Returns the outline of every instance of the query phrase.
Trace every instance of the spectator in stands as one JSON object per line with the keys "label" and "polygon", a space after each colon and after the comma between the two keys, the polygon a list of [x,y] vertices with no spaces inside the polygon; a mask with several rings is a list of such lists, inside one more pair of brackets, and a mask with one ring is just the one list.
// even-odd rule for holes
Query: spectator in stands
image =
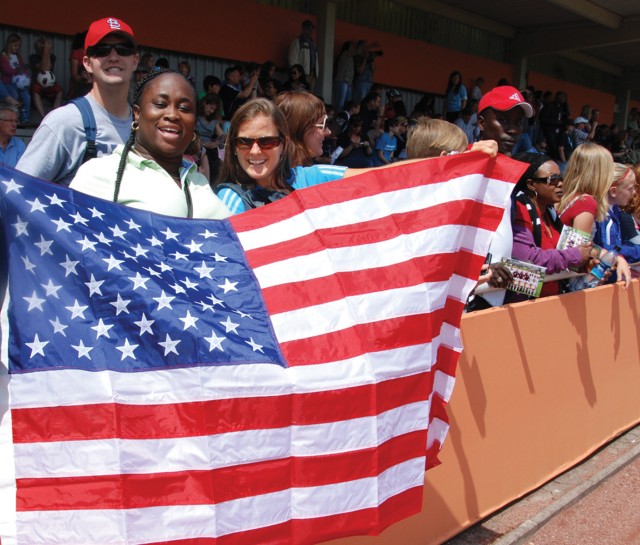
{"label": "spectator in stands", "polygon": [[28,66],[24,61],[20,53],[20,50],[22,41],[19,35],[15,33],[10,33],[6,39],[5,46],[0,55],[0,78],[8,94],[12,98],[8,102],[19,107],[20,114],[18,123],[23,124],[28,122],[30,117],[30,107],[31,99],[29,90],[31,82],[30,71]]}
{"label": "spectator in stands", "polygon": [[578,117],[574,120],[573,139],[576,147],[577,147],[589,141],[589,142],[594,140],[596,128],[597,128],[597,121],[594,121],[592,126],[590,130],[587,130],[589,124],[589,120],[584,117]]}
{"label": "spectator in stands", "polygon": [[478,102],[482,99],[483,93],[482,88],[485,82],[484,77],[478,76],[475,81],[475,85],[472,90],[470,95],[470,99]]}
{"label": "spectator in stands", "polygon": [[374,82],[374,74],[376,69],[375,62],[377,58],[383,54],[376,42],[370,43],[360,39],[357,45],[357,53],[354,59],[354,92],[353,99],[358,102],[361,102],[371,93]]}
{"label": "spectator in stands", "polygon": [[[350,100],[345,103],[343,110],[338,112],[335,116],[336,122],[340,128],[340,132],[343,134],[347,132],[348,124],[349,121],[352,116],[360,114],[360,110],[361,108],[360,103]],[[362,122],[362,118],[360,116],[360,122]]]}
{"label": "spectator in stands", "polygon": [[314,157],[319,157],[323,155],[322,143],[325,137],[329,136],[330,132],[326,125],[327,117],[324,103],[317,97],[309,93],[286,91],[276,97],[274,102],[277,108],[283,113],[288,129],[290,140],[290,162],[292,167],[312,165]]}
{"label": "spectator in stands", "polygon": [[[511,86],[499,86],[486,93],[479,104],[478,124],[481,131],[481,140],[495,140],[498,144],[499,153],[511,155],[513,148],[520,137],[523,127],[523,119],[531,117],[533,110],[531,106],[524,98],[518,90]],[[511,225],[511,209],[507,207],[492,243],[490,251],[495,262],[499,262],[502,258],[511,256],[513,237]],[[505,294],[504,290],[499,290],[474,297],[472,310],[478,310],[492,306],[501,306]]]}
{"label": "spectator in stands", "polygon": [[86,30],[75,35],[72,42],[69,60],[70,83],[67,98],[69,100],[85,95],[91,90],[92,84],[91,74],[86,70],[83,63],[84,51],[84,43],[87,32]]}
{"label": "spectator in stands", "polygon": [[310,91],[310,87],[307,81],[303,66],[299,64],[293,64],[289,70],[289,77],[282,86],[285,91],[291,91],[308,92]]}
{"label": "spectator in stands", "polygon": [[399,122],[398,118],[386,119],[384,123],[385,132],[376,140],[374,160],[376,166],[391,164],[394,160],[393,156],[397,146],[397,137]]}
{"label": "spectator in stands", "polygon": [[468,99],[466,87],[464,85],[462,75],[459,71],[453,71],[449,77],[445,92],[444,103],[444,109],[443,114],[446,120],[453,123],[460,115],[461,111],[465,108]]}
{"label": "spectator in stands", "polygon": [[15,168],[26,147],[23,141],[15,136],[18,122],[18,109],[14,106],[7,104],[0,104],[0,165]]}
{"label": "spectator in stands", "polygon": [[456,153],[460,153],[466,150],[468,143],[466,135],[458,126],[442,120],[422,118],[409,132],[407,143],[407,154],[408,158],[424,158],[442,156],[446,155],[452,152]]}
{"label": "spectator in stands", "polygon": [[563,124],[558,143],[557,156],[558,154],[558,165],[560,168],[562,173],[564,174],[566,169],[568,160],[572,154],[576,146],[573,137],[573,130],[574,126],[572,120],[566,120]]}
{"label": "spectator in stands", "polygon": [[213,93],[219,95],[221,90],[222,84],[221,80],[217,77],[212,75],[206,75],[203,81],[203,87],[204,91],[199,93],[199,99],[203,98],[206,94]]}
{"label": "spectator in stands", "polygon": [[595,222],[604,220],[607,210],[607,193],[613,178],[613,163],[610,153],[604,148],[595,144],[590,143],[577,147],[569,159],[564,176],[563,195],[557,207],[558,214],[563,224],[570,226],[592,235],[595,235]]}
{"label": "spectator in stands", "polygon": [[185,60],[178,63],[178,71],[195,87],[195,79],[191,72],[191,64]]}
{"label": "spectator in stands", "polygon": [[273,101],[277,95],[281,93],[284,90],[282,85],[279,80],[275,79],[271,79],[266,82],[264,89],[264,98],[266,98]]}
{"label": "spectator in stands", "polygon": [[266,97],[266,87],[271,80],[277,81],[277,78],[275,76],[277,67],[273,61],[267,61],[262,64],[258,81],[258,97]]}
{"label": "spectator in stands", "polygon": [[355,65],[354,61],[357,51],[357,43],[353,41],[346,41],[343,45],[337,60],[333,88],[333,102],[338,112],[343,109],[346,102],[352,100],[353,94],[353,81],[355,73]]}
{"label": "spectator in stands", "polygon": [[244,86],[242,84],[242,71],[240,66],[236,65],[230,67],[225,70],[225,80],[219,95],[222,101],[223,109],[223,119],[230,120],[236,109],[250,98],[256,85],[260,70],[257,66],[251,74],[248,84]]}
{"label": "spectator in stands", "polygon": [[407,112],[406,107],[402,99],[400,92],[396,89],[391,89],[386,92],[387,102],[384,109],[383,116],[384,119],[389,119],[395,117],[407,117]]}
{"label": "spectator in stands", "polygon": [[156,67],[155,62],[155,56],[151,53],[148,52],[143,54],[140,60],[140,69],[145,70],[146,68],[146,73],[150,73],[154,71]]}
{"label": "spectator in stands", "polygon": [[542,132],[547,140],[552,158],[557,159],[557,152],[558,142],[563,123],[570,118],[569,108],[567,102],[567,95],[562,91],[558,91],[555,96],[554,100],[545,104],[540,113],[539,118]]}
{"label": "spectator in stands", "polygon": [[366,134],[372,143],[383,133],[382,102],[380,95],[372,92],[367,95],[361,105],[360,114],[363,121],[363,134]]}
{"label": "spectator in stands", "polygon": [[208,180],[198,172],[195,163],[185,160],[184,154],[194,140],[197,112],[197,98],[195,90],[188,80],[177,72],[161,70],[149,74],[137,87],[134,97],[134,119],[129,137],[124,147],[119,146],[112,155],[88,161],[80,169],[69,187],[88,194],[132,207],[172,216],[217,219],[226,218],[229,212],[211,190]]}
{"label": "spectator in stands", "polygon": [[209,167],[210,179],[216,180],[219,167],[218,144],[218,138],[225,134],[222,128],[221,101],[218,95],[213,93],[209,93],[199,101],[198,108],[198,117],[195,131],[199,139],[201,146],[205,148]]}
{"label": "spectator in stands", "polygon": [[35,54],[30,56],[29,62],[32,75],[34,79],[32,83],[32,93],[33,103],[41,118],[44,118],[44,109],[43,98],[51,100],[53,110],[61,105],[63,96],[63,88],[55,81],[54,70],[56,57],[51,51],[51,42],[43,36],[39,36],[34,43]]}
{"label": "spectator in stands", "polygon": [[342,165],[352,168],[370,168],[374,166],[372,156],[373,152],[372,147],[366,136],[362,134],[363,122],[359,115],[355,114],[349,118],[347,130],[338,137],[338,145],[343,149],[336,163]]}
{"label": "spectator in stands", "polygon": [[289,67],[291,68],[295,65],[301,65],[310,90],[314,91],[316,80],[319,74],[319,68],[317,47],[312,37],[315,26],[310,20],[304,20],[301,26],[301,34],[291,42],[288,57]]}
{"label": "spectator in stands", "polygon": [[[514,156],[516,160],[527,163],[529,166],[516,185],[514,192],[513,246],[511,257],[545,267],[547,274],[558,273],[570,267],[581,268],[588,264],[592,257],[596,258],[591,243],[562,250],[556,250],[562,228],[562,224],[556,214],[554,207],[560,200],[563,194],[563,179],[557,164],[546,155],[534,153],[525,153]],[[542,289],[541,296],[557,295],[561,292],[559,282],[546,282]],[[505,303],[527,299],[524,295],[509,291],[505,297]]]}
{"label": "spectator in stands", "polygon": [[633,243],[630,239],[626,240],[623,237],[621,208],[626,207],[634,196],[636,189],[636,179],[635,174],[630,165],[615,163],[613,175],[606,197],[607,211],[605,218],[601,221],[596,222],[596,230],[594,242],[605,249],[610,250],[616,247],[620,247],[619,254],[630,263],[640,262],[640,245]]}
{"label": "spectator in stands", "polygon": [[[116,146],[125,142],[129,135],[132,118],[131,109],[127,100],[131,78],[138,62],[137,47],[132,29],[124,21],[111,17],[92,22],[85,41],[86,54],[83,60],[84,67],[92,76],[94,84],[91,91],[86,97],[94,117],[97,129],[96,145],[98,156],[111,153]],[[36,177],[61,184],[68,185],[85,158],[87,147],[87,137],[82,116],[79,109],[73,104],[68,104],[49,113],[39,126],[18,165],[18,169]]]}
{"label": "spectator in stands", "polygon": [[164,57],[161,57],[156,60],[154,67],[154,71],[159,71],[165,69],[165,70],[170,68],[168,59]]}
{"label": "spectator in stands", "polygon": [[476,142],[478,138],[477,115],[476,120],[475,124],[473,121],[474,116],[471,108],[469,105],[463,109],[459,118],[455,120],[454,124],[460,128],[465,134],[467,138],[469,143]]}
{"label": "spectator in stands", "polygon": [[[621,207],[620,224],[622,239],[625,242],[629,242],[637,245],[640,244],[640,164],[631,167],[636,179],[635,191],[631,199],[626,206]],[[640,276],[640,271],[632,270],[634,278]]]}

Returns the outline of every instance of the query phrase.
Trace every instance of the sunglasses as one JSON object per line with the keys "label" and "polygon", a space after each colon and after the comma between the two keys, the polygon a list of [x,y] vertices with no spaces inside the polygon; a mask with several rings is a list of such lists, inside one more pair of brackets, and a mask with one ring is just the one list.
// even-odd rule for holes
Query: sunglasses
{"label": "sunglasses", "polygon": [[130,56],[136,53],[136,48],[126,43],[115,43],[113,44],[101,44],[87,48],[87,56],[100,58],[109,56],[112,50],[115,50],[119,56]]}
{"label": "sunglasses", "polygon": [[328,118],[328,115],[324,115],[322,123],[317,123],[316,122],[315,127],[322,129],[322,131],[324,131],[326,127],[326,123]]}
{"label": "sunglasses", "polygon": [[549,175],[551,176],[541,178],[539,177],[535,177],[531,178],[532,181],[536,181],[545,183],[548,185],[556,186],[563,182],[563,176],[561,175]]}
{"label": "sunglasses", "polygon": [[259,138],[239,137],[235,137],[235,147],[239,150],[250,150],[256,142],[261,150],[273,149],[281,145],[283,138],[280,136],[268,136]]}

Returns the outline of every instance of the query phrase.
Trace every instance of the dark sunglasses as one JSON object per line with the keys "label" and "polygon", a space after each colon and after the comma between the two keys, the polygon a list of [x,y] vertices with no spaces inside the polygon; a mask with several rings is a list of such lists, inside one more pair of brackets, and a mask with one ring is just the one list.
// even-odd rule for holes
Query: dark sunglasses
{"label": "dark sunglasses", "polygon": [[533,181],[542,182],[547,184],[548,185],[556,186],[563,182],[563,176],[561,175],[549,175],[551,176],[539,178],[541,177],[534,177],[530,179]]}
{"label": "dark sunglasses", "polygon": [[268,136],[266,137],[255,138],[241,137],[235,137],[235,148],[241,150],[250,150],[256,142],[261,150],[269,149],[273,149],[281,145],[283,139],[279,136]]}
{"label": "dark sunglasses", "polygon": [[115,43],[113,44],[101,44],[87,48],[87,56],[92,57],[99,57],[97,58],[107,57],[114,49],[119,56],[130,56],[136,53],[136,48],[126,43]]}

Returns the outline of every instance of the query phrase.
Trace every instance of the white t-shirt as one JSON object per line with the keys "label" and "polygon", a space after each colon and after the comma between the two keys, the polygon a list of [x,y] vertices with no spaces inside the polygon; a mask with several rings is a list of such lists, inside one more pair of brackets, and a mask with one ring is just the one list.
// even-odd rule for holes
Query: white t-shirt
{"label": "white t-shirt", "polygon": [[[209,219],[224,219],[230,215],[229,211],[212,190],[206,177],[199,173],[194,163],[184,160],[180,169],[182,188],[180,188],[169,174],[154,161],[143,158],[131,150],[127,156],[127,161],[120,187],[118,202],[124,205],[161,214],[178,217],[187,217],[188,208],[185,187],[190,192],[194,218]],[[113,202],[115,183],[118,167],[122,154],[123,146],[118,146],[112,155],[91,160],[81,166],[71,183],[69,188]]]}

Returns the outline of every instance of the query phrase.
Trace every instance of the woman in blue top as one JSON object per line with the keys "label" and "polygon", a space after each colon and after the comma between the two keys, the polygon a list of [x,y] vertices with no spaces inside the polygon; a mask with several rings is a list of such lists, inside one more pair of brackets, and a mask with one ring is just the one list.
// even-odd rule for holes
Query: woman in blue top
{"label": "woman in blue top", "polygon": [[[225,155],[220,174],[220,182],[215,189],[218,196],[234,214],[272,202],[285,196],[294,190],[342,178],[346,175],[347,167],[330,165],[298,166],[291,168],[291,158],[295,155],[294,146],[283,114],[271,101],[264,99],[255,99],[244,104],[233,116],[225,146]],[[314,128],[321,135],[324,131],[324,123]]]}
{"label": "woman in blue top", "polygon": [[460,115],[461,111],[465,108],[467,101],[467,92],[465,87],[462,83],[462,75],[459,71],[455,71],[450,74],[445,94],[444,105],[444,112],[446,120],[453,123]]}

